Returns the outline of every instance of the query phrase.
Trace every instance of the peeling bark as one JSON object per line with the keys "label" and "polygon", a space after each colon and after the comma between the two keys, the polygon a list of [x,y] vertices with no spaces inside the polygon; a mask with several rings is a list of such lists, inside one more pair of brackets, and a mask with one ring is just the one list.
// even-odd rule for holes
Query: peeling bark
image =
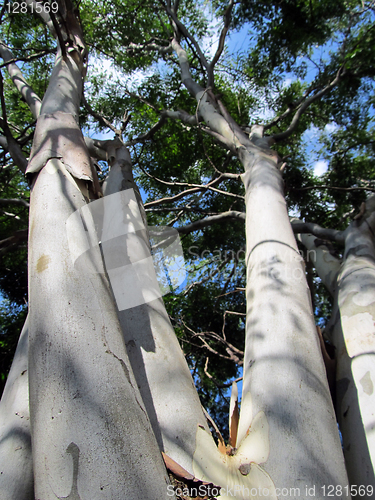
{"label": "peeling bark", "polygon": [[[102,258],[98,245],[85,255],[88,235],[95,234],[92,226],[84,227],[78,211],[86,206],[88,193],[92,188],[89,156],[77,123],[84,70],[80,50],[70,50],[64,58],[58,56],[43,103],[28,173],[32,181],[29,239],[29,335],[30,411],[36,499],[51,500],[66,498],[82,500],[124,498],[135,500],[142,498],[159,500],[167,497],[168,476],[127,356],[109,283],[103,272]],[[60,127],[49,126],[58,119]],[[78,261],[73,257],[80,253],[84,256]]]}
{"label": "peeling bark", "polygon": [[375,485],[375,397],[373,385],[375,380],[375,251],[371,229],[374,228],[374,215],[372,220],[361,224],[354,222],[350,225],[346,232],[344,261],[337,280],[337,290],[331,326],[333,340],[337,354],[337,413],[344,444],[344,450],[349,478],[352,484]]}
{"label": "peeling bark", "polygon": [[311,252],[318,275],[334,298],[334,307],[331,320],[324,332],[335,347],[336,355],[336,412],[343,440],[347,472],[351,484],[375,487],[374,467],[375,461],[375,423],[373,384],[375,380],[375,332],[374,328],[375,310],[375,250],[373,240],[373,232],[375,228],[375,219],[373,211],[374,198],[370,198],[362,211],[361,218],[352,222],[342,234],[345,242],[345,254],[342,262],[331,254],[324,245],[316,246],[314,236],[305,234],[300,235],[300,239]]}

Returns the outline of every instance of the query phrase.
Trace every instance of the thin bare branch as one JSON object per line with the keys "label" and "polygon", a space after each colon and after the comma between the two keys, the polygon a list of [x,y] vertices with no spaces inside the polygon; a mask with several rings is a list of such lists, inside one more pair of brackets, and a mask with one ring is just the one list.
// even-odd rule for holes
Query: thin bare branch
{"label": "thin bare branch", "polygon": [[11,236],[7,238],[0,241],[0,256],[1,256],[13,249],[18,247],[27,241],[28,235],[28,229],[24,229],[17,231]]}
{"label": "thin bare branch", "polygon": [[219,295],[215,298],[220,298],[220,297],[235,293],[241,292],[245,292],[247,290],[244,288],[237,287],[235,290],[232,290],[221,295]]}
{"label": "thin bare branch", "polygon": [[214,68],[222,53],[225,45],[225,41],[226,35],[228,31],[231,19],[231,15],[234,4],[234,0],[230,0],[229,4],[224,14],[224,25],[220,35],[218,47],[214,56],[209,66],[208,71],[208,86],[214,88]]}
{"label": "thin bare branch", "polygon": [[[203,406],[202,407],[203,411],[208,422],[211,424],[215,431],[219,442],[222,447],[225,448],[225,443],[219,429],[214,421]],[[208,360],[209,358],[207,356],[204,370],[205,374],[210,378],[213,379],[212,375],[209,374],[207,370],[208,364]]]}
{"label": "thin bare branch", "polygon": [[349,191],[366,191],[375,192],[375,188],[368,187],[364,186],[350,187],[341,187],[337,186],[321,185],[315,185],[311,186],[308,186],[300,188],[290,188],[296,191],[304,191],[318,189],[326,189],[351,192]]}
{"label": "thin bare branch", "polygon": [[266,130],[276,125],[281,121],[290,115],[294,113],[309,95],[317,88],[316,85],[312,85],[304,92],[303,96],[295,101],[291,102],[288,106],[287,110],[285,111],[270,122],[265,125],[264,126],[264,130]]}
{"label": "thin bare branch", "polygon": [[82,100],[83,103],[90,115],[94,117],[102,126],[107,127],[114,132],[117,136],[121,136],[121,131],[114,126],[112,124],[107,118],[93,110],[91,106],[86,99],[85,95],[83,93]]}
{"label": "thin bare branch", "polygon": [[21,199],[0,199],[0,206],[13,205],[19,205],[29,208],[29,203],[27,200]]}
{"label": "thin bare branch", "polygon": [[220,173],[220,176],[211,180],[210,182],[204,185],[192,183],[175,181],[166,181],[156,177],[152,175],[148,172],[142,168],[140,169],[149,177],[164,185],[172,186],[195,187],[195,188],[206,189],[215,185],[219,184],[222,180],[227,179],[231,179],[240,180],[242,174],[224,173]]}
{"label": "thin bare branch", "polygon": [[185,226],[179,227],[176,228],[180,234],[188,234],[194,231],[200,230],[206,227],[216,223],[221,223],[230,220],[240,220],[245,221],[245,213],[236,211],[228,211],[217,215],[210,216],[195,222],[189,224]]}
{"label": "thin bare branch", "polygon": [[3,80],[2,73],[0,69],[0,97],[2,113],[2,120],[1,124],[7,141],[8,150],[12,158],[16,165],[20,168],[23,173],[26,171],[27,165],[27,161],[19,145],[15,139],[14,139],[7,122],[7,115],[5,101],[4,97]]}
{"label": "thin bare branch", "polygon": [[243,196],[228,192],[212,187],[213,182],[217,183],[216,179],[207,185],[203,185],[186,190],[174,196],[164,198],[150,202],[144,204],[145,208],[149,208],[163,203],[169,203],[177,201],[182,198],[198,192],[209,190],[228,196],[237,198],[243,200],[245,196]]}
{"label": "thin bare branch", "polygon": [[298,124],[300,119],[307,108],[314,102],[320,99],[331,90],[338,84],[345,74],[345,69],[343,64],[337,72],[334,79],[322,89],[314,94],[299,105],[287,130],[278,134],[275,134],[271,137],[276,141],[280,141],[290,136],[295,130]]}
{"label": "thin bare branch", "polygon": [[218,215],[218,213],[217,212],[213,213],[212,212],[208,212],[205,210],[195,206],[189,207],[187,205],[185,206],[171,207],[149,208],[145,210],[148,212],[170,212],[184,210],[184,212],[193,212],[201,213],[205,215]]}
{"label": "thin bare branch", "polygon": [[[196,347],[205,348],[210,352],[224,359],[230,360],[235,362],[236,364],[241,365],[243,364],[243,355],[244,353],[222,338],[221,336],[214,332],[209,331],[203,332],[195,332],[182,320],[180,320],[184,326],[186,330],[192,334],[192,339],[197,338],[202,342],[203,346],[201,346],[194,344]],[[205,338],[211,338],[217,341],[226,346],[226,350],[228,354],[228,356],[222,354],[209,345]]]}
{"label": "thin bare branch", "polygon": [[223,261],[220,264],[214,271],[210,271],[209,275],[204,278],[189,285],[189,287],[185,290],[183,295],[187,295],[194,286],[200,285],[208,281],[221,271],[221,269],[229,262],[228,258]]}
{"label": "thin bare branch", "polygon": [[[235,315],[243,317],[246,317],[246,313],[244,313],[233,311],[226,310],[224,313],[223,318],[222,335],[225,341],[226,339],[225,333],[226,319],[226,315],[229,314]],[[238,353],[242,353],[243,355],[243,352],[237,349]],[[235,347],[234,349],[236,349]]]}
{"label": "thin bare branch", "polygon": [[52,49],[47,49],[40,52],[41,53],[32,54],[28,56],[22,57],[15,57],[4,63],[0,65],[0,69],[9,65],[10,64],[20,62],[28,62],[33,60],[38,59],[48,54],[52,54],[56,51]]}
{"label": "thin bare branch", "polygon": [[146,133],[141,135],[136,138],[126,142],[124,145],[128,147],[139,143],[142,143],[148,140],[152,139],[152,138],[157,131],[161,129],[166,120],[164,116],[161,116],[161,117],[157,123]]}
{"label": "thin bare branch", "polygon": [[141,95],[130,91],[125,87],[124,90],[125,93],[131,97],[132,97],[142,102],[155,111],[156,113],[160,114],[160,112],[157,108]]}

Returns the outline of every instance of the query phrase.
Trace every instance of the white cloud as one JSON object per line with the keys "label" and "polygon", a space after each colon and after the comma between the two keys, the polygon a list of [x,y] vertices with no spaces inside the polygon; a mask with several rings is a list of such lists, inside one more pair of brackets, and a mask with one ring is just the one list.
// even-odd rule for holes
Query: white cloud
{"label": "white cloud", "polygon": [[292,82],[296,80],[296,78],[292,78],[288,77],[283,81],[282,86],[284,88],[285,88],[289,87]]}
{"label": "white cloud", "polygon": [[313,166],[315,176],[320,176],[324,174],[328,169],[328,162],[324,160],[320,160],[316,162],[315,162]]}
{"label": "white cloud", "polygon": [[331,133],[337,130],[340,127],[334,122],[330,122],[332,123],[328,123],[325,127],[325,131],[328,133]]}

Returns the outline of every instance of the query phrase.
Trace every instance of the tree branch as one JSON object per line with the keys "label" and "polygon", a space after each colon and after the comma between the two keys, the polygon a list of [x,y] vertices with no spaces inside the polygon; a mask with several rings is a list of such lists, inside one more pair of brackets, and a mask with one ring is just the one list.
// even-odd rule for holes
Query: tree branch
{"label": "tree branch", "polygon": [[[333,229],[325,228],[322,227],[317,224],[308,222],[304,222],[297,219],[292,219],[291,223],[294,234],[312,234],[316,237],[326,240],[332,241],[340,244],[344,244],[344,232]],[[216,223],[221,223],[227,220],[240,220],[245,221],[247,215],[243,212],[235,211],[228,211],[220,214],[209,216],[198,221],[193,222],[185,226],[174,228],[181,234],[188,234],[191,232],[198,230]]]}
{"label": "tree branch", "polygon": [[152,126],[150,130],[144,134],[142,134],[135,139],[126,142],[125,145],[127,147],[134,145],[138,143],[142,143],[146,141],[151,139],[157,131],[161,129],[166,120],[164,115],[162,115],[159,120],[156,124]]}
{"label": "tree branch", "polygon": [[324,228],[315,223],[303,222],[296,219],[291,220],[292,229],[294,233],[299,234],[311,234],[319,238],[339,243],[343,245],[345,243],[344,232],[332,229]]}
{"label": "tree branch", "polygon": [[[242,366],[244,353],[240,350],[236,348],[231,344],[216,333],[211,331],[203,332],[196,332],[186,325],[186,324],[182,319],[181,321],[187,331],[189,331],[192,335],[192,339],[197,338],[202,342],[203,346],[196,345],[196,347],[205,347],[206,349],[222,358],[230,360]],[[211,347],[205,339],[205,337],[214,339],[222,344],[226,346],[226,350],[229,355],[230,356],[226,356],[220,353],[216,350]]]}
{"label": "tree branch", "polygon": [[114,132],[117,136],[121,136],[121,131],[112,125],[113,124],[102,115],[93,110],[91,106],[86,99],[85,95],[83,93],[82,97],[82,101],[87,110],[91,116],[98,120],[99,123],[105,127],[107,127]]}
{"label": "tree branch", "polygon": [[177,186],[192,187],[204,189],[219,184],[222,180],[227,179],[233,179],[238,180],[241,178],[241,174],[227,173],[220,173],[219,177],[213,179],[208,183],[204,185],[185,182],[173,181],[166,181],[158,178],[152,175],[146,171],[142,168],[140,169],[149,177],[153,179],[162,184],[170,186]]}
{"label": "tree branch", "polygon": [[[60,48],[62,57],[65,58],[66,56],[66,47],[61,28],[52,10],[49,13],[50,18],[53,25]],[[60,3],[59,5],[59,10],[60,8]]]}
{"label": "tree branch", "polygon": [[305,91],[303,96],[290,104],[287,110],[285,111],[270,122],[265,125],[264,126],[264,130],[266,130],[276,125],[282,120],[284,119],[293,113],[313,91],[317,89],[316,85],[312,85],[310,88]]}
{"label": "tree branch", "polygon": [[228,196],[237,198],[244,199],[244,196],[239,195],[214,188],[213,185],[217,183],[219,179],[215,179],[208,184],[195,187],[191,189],[186,190],[174,196],[164,198],[150,202],[144,204],[144,207],[147,208],[158,205],[164,203],[168,203],[176,201],[184,197],[192,194],[198,192],[209,190]]}
{"label": "tree branch", "polygon": [[361,186],[355,187],[341,187],[337,186],[321,185],[316,185],[312,186],[308,186],[300,188],[290,188],[291,190],[298,191],[303,191],[317,189],[328,189],[342,191],[366,191],[375,192],[375,188]]}
{"label": "tree branch", "polygon": [[18,90],[28,105],[35,119],[39,116],[41,105],[41,100],[37,94],[33,91],[32,87],[28,84],[21,71],[18,67],[13,61],[14,57],[12,53],[4,43],[0,41],[0,54],[4,61],[4,64],[1,66],[6,66],[10,77]]}
{"label": "tree branch", "polygon": [[[56,33],[50,16],[48,12],[44,9],[44,5],[39,1],[33,0],[25,0],[25,1],[30,8],[30,11],[33,12],[37,13],[41,20],[45,23],[53,37],[56,38]],[[36,6],[38,6],[38,9],[36,9]]]}
{"label": "tree branch", "polygon": [[336,74],[335,78],[327,85],[322,89],[303,102],[298,108],[287,130],[278,134],[271,136],[275,141],[280,141],[287,138],[293,133],[297,126],[301,117],[306,109],[314,102],[320,99],[339,83],[345,73],[344,65],[342,65]]}
{"label": "tree branch", "polygon": [[29,202],[23,199],[0,199],[0,206],[13,205],[19,205],[29,208]]}
{"label": "tree branch", "polygon": [[5,101],[4,97],[3,80],[2,73],[0,69],[0,97],[2,113],[3,118],[1,123],[7,142],[9,152],[12,158],[16,165],[20,168],[23,173],[26,171],[27,165],[28,163],[18,143],[13,137],[8,125],[7,120],[7,115]]}
{"label": "tree branch", "polygon": [[[193,36],[189,32],[185,26],[181,23],[177,17],[176,13],[166,5],[164,3],[163,5],[166,11],[169,16],[173,21],[183,36],[192,43],[198,55],[202,65],[207,70],[209,70],[209,66],[208,62],[206,58],[201,50],[199,45]],[[173,41],[172,46],[173,48]]]}
{"label": "tree branch", "polygon": [[219,42],[217,50],[208,68],[208,86],[214,89],[214,68],[222,53],[225,45],[225,41],[226,35],[228,31],[231,19],[231,15],[234,4],[234,0],[230,0],[229,4],[224,14],[224,25],[222,30],[220,34]]}
{"label": "tree branch", "polygon": [[216,223],[221,223],[230,220],[241,220],[245,221],[245,217],[246,217],[245,213],[237,211],[228,211],[220,214],[207,217],[198,221],[193,222],[185,226],[174,228],[181,234],[188,234],[194,231],[199,230]]}
{"label": "tree branch", "polygon": [[181,78],[183,83],[192,96],[198,100],[200,98],[196,95],[205,91],[205,89],[195,82],[192,77],[190,71],[190,67],[187,56],[186,52],[179,43],[175,37],[172,41],[172,46],[176,53],[178,58],[181,71]]}
{"label": "tree branch", "polygon": [[8,61],[0,65],[0,69],[9,65],[10,64],[20,62],[28,62],[33,60],[38,59],[48,54],[52,54],[56,51],[52,49],[46,49],[41,52],[36,54],[32,54],[28,56],[22,57],[18,57],[16,58],[14,57]]}
{"label": "tree branch", "polygon": [[26,241],[27,241],[28,235],[28,229],[24,229],[17,231],[11,236],[5,239],[0,241],[0,256],[4,255],[6,253],[14,248],[19,246]]}

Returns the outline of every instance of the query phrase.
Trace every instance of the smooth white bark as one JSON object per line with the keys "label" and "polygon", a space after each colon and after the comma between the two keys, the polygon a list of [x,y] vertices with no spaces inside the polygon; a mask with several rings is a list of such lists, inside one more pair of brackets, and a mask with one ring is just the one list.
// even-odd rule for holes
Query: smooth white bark
{"label": "smooth white bark", "polygon": [[28,369],[28,318],[25,323],[20,336],[17,348],[0,403],[0,499],[5,500],[34,500],[33,475],[29,408]]}
{"label": "smooth white bark", "polygon": [[323,283],[327,288],[330,294],[333,296],[335,292],[337,281],[337,276],[341,266],[341,261],[331,254],[326,246],[320,245],[318,248],[315,244],[316,237],[310,234],[301,234],[297,237],[305,246],[307,250],[306,257],[307,260],[312,263]]}
{"label": "smooth white bark", "polygon": [[215,103],[209,89],[202,89],[192,78],[186,53],[174,38],[172,45],[178,56],[182,81],[197,102],[197,109],[213,136],[239,157],[246,171],[243,177],[246,190],[246,219],[247,311],[243,390],[237,444],[242,444],[255,416],[264,413],[269,429],[269,454],[261,465],[277,488],[287,488],[291,498],[300,498],[306,487],[315,489],[316,498],[324,498],[323,486],[334,485],[347,486],[348,482],[333,408],[313,317],[309,293],[302,263],[288,217],[277,156],[269,147],[269,140],[263,136],[263,127],[254,126],[249,137],[244,134],[219,101]]}
{"label": "smooth white bark", "polygon": [[[34,117],[37,118],[40,112],[41,105],[41,101],[37,94],[33,90],[23,76],[22,73],[15,62],[7,64],[7,70],[14,84],[28,105]],[[3,59],[5,63],[15,58],[11,51],[6,47],[4,43],[0,41],[0,54]]]}
{"label": "smooth white bark", "polygon": [[[74,120],[77,116],[82,79],[79,69],[72,57],[68,56],[63,60],[58,58],[43,104],[30,162],[33,181],[30,204],[29,263],[29,332],[30,410],[36,499],[51,500],[58,498],[87,499],[125,499],[130,500],[167,498],[168,479],[161,455],[130,366],[108,281],[104,275],[101,255],[98,245],[85,254],[89,244],[87,236],[95,233],[88,220],[86,229],[76,211],[86,206],[86,182],[78,179],[89,179],[89,162],[82,135]],[[66,116],[67,127],[61,127],[60,133],[42,129],[48,121]],[[73,146],[78,152],[75,162],[70,153]],[[44,155],[43,146],[50,152]],[[55,147],[50,147],[51,139]]]}
{"label": "smooth white bark", "polygon": [[374,260],[375,252],[370,226],[374,228],[374,216],[359,224],[353,222],[346,231],[344,260],[337,282],[336,304],[333,312],[332,331],[333,342],[336,348],[337,360],[337,415],[344,442],[344,450],[349,478],[352,484],[372,485],[375,489],[375,396],[374,392],[375,372],[375,268]]}
{"label": "smooth white bark", "polygon": [[375,440],[374,425],[375,421],[374,408],[373,382],[375,378],[374,306],[375,300],[375,271],[374,260],[375,254],[371,229],[374,223],[374,218],[370,211],[370,217],[366,217],[360,222],[353,222],[344,233],[345,251],[343,262],[332,256],[324,246],[315,247],[315,236],[301,233],[300,238],[306,247],[311,250],[309,255],[313,258],[315,269],[334,299],[334,307],[332,317],[325,330],[328,337],[335,347],[336,361],[336,410],[344,445],[344,452],[349,479],[352,485],[375,486],[374,470]]}
{"label": "smooth white bark", "polygon": [[[238,441],[242,439],[248,427],[252,413],[248,408],[265,413],[269,424],[270,454],[263,467],[268,472],[276,487],[287,488],[299,488],[301,492],[308,488],[315,487],[315,498],[324,498],[322,487],[330,485],[348,486],[338,432],[310,302],[310,298],[303,265],[290,224],[282,191],[282,182],[276,159],[266,154],[255,156],[243,153],[242,158],[246,171],[243,177],[246,189],[247,287],[247,313],[243,392],[238,437]],[[294,493],[287,498],[299,498],[299,493]]]}
{"label": "smooth white bark", "polygon": [[[198,396],[187,364],[166,311],[162,297],[118,312],[129,358],[131,362],[134,374],[161,450],[162,450],[193,475],[193,457],[196,446],[196,436],[198,424],[208,431],[208,429]],[[133,189],[139,203],[139,210],[132,211],[125,204],[116,209],[122,220],[132,220],[137,230],[133,235],[129,235],[123,240],[122,251],[128,261],[134,264],[142,260],[151,259],[151,253],[146,220],[142,217],[143,205],[132,175],[130,156],[124,147],[113,150],[111,171],[105,184],[104,193],[105,197],[125,189]],[[135,288],[142,285],[141,281],[132,283],[132,292],[134,296],[138,293]],[[113,220],[113,213],[105,213],[103,228],[107,226],[106,219]],[[154,286],[158,289],[158,284],[154,276]],[[127,282],[124,287],[130,286]],[[210,437],[214,446],[214,440]]]}
{"label": "smooth white bark", "polygon": [[[58,160],[51,160],[40,173],[32,191],[30,219],[31,229],[29,238],[30,244],[30,399],[36,491],[36,497],[47,500],[67,496],[77,491],[81,499],[103,498],[156,499],[166,497],[166,472],[127,358],[112,298],[105,277],[98,273],[101,256],[93,253],[75,268],[70,251],[66,225],[69,215],[85,203],[84,197],[73,184],[73,180]],[[77,244],[82,238],[83,227],[70,227],[70,236]]]}

